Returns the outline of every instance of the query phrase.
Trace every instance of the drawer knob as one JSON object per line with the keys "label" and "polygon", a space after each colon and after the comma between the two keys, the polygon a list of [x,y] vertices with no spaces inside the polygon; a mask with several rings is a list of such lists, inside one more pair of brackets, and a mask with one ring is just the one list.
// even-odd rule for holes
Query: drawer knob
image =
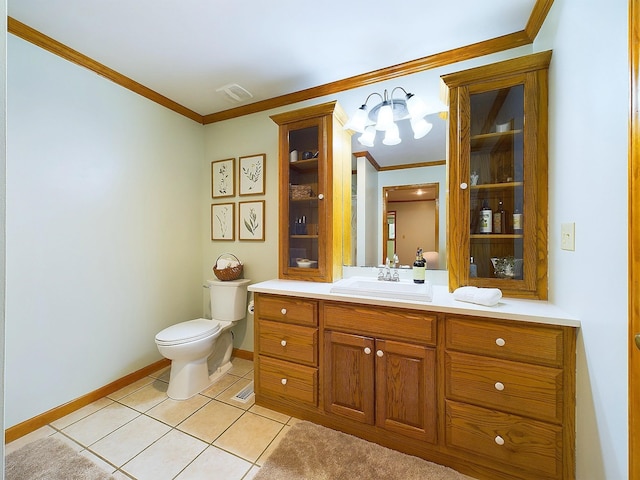
{"label": "drawer knob", "polygon": [[500,337],[496,339],[495,342],[497,346],[502,347],[506,344],[506,342],[502,337],[501,339]]}
{"label": "drawer knob", "polygon": [[324,196],[321,192],[319,195],[318,193],[318,198],[319,200],[323,200],[324,198]]}
{"label": "drawer knob", "polygon": [[466,182],[462,182],[460,185],[460,187],[462,190],[466,190],[468,188],[468,184]]}
{"label": "drawer knob", "polygon": [[284,385],[288,384],[287,383],[287,379],[286,378],[282,378],[281,380],[281,384]]}
{"label": "drawer knob", "polygon": [[280,343],[282,347],[285,347],[287,345],[287,341],[283,339]]}
{"label": "drawer knob", "polygon": [[495,385],[495,389],[499,391],[503,391],[505,387],[504,388],[504,384],[500,382],[496,382]]}
{"label": "drawer knob", "polygon": [[364,353],[368,355],[371,354],[371,349],[369,347],[365,347],[364,349]]}
{"label": "drawer knob", "polygon": [[286,308],[282,308],[281,310],[281,314],[284,315],[286,315],[287,311],[287,309]]}
{"label": "drawer knob", "polygon": [[496,436],[494,440],[496,444],[501,446],[504,445],[505,441],[504,440],[500,435]]}
{"label": "drawer knob", "polygon": [[379,357],[383,357],[384,353],[382,350],[377,350],[376,355]]}

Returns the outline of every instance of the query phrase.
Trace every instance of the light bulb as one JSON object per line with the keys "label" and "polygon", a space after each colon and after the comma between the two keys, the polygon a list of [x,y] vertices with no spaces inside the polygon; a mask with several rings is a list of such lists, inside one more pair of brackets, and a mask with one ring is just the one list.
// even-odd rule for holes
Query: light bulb
{"label": "light bulb", "polygon": [[391,123],[393,124],[386,130],[384,139],[383,140],[383,144],[388,145],[396,145],[401,143],[401,139],[399,135],[399,131],[398,127],[395,123]]}
{"label": "light bulb", "polygon": [[425,103],[419,98],[414,95],[415,94],[408,93],[406,97],[406,101],[407,109],[412,120],[422,118],[428,113],[428,109]]}
{"label": "light bulb", "polygon": [[371,126],[367,126],[363,134],[358,137],[359,143],[367,147],[373,147],[376,133],[375,127]]}
{"label": "light bulb", "polygon": [[414,133],[414,139],[419,139],[423,137],[429,133],[433,126],[433,125],[422,118],[416,120],[412,119],[410,121],[412,129]]}
{"label": "light bulb", "polygon": [[389,128],[394,124],[393,119],[393,111],[391,105],[388,101],[384,101],[382,106],[379,110],[376,125],[376,129],[385,131]]}
{"label": "light bulb", "polygon": [[362,134],[365,130],[365,126],[367,121],[367,109],[366,104],[360,107],[348,121],[343,127],[345,130],[349,129]]}

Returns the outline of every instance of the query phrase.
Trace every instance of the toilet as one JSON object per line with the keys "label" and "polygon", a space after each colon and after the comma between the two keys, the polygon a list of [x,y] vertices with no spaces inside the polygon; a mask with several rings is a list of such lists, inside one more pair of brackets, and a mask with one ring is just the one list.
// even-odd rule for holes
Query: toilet
{"label": "toilet", "polygon": [[212,319],[200,318],[183,322],[167,327],[156,335],[155,340],[160,353],[166,358],[171,360],[170,380],[167,395],[174,400],[188,399],[207,388],[230,369],[233,344],[232,327],[246,316],[248,278],[230,281],[208,280],[206,285],[209,289]]}

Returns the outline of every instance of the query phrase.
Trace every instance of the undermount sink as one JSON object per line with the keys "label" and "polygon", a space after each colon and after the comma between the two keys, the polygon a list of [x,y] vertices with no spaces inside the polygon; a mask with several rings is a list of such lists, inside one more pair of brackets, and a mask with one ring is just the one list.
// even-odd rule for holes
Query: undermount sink
{"label": "undermount sink", "polygon": [[362,277],[354,277],[336,281],[329,291],[333,293],[348,294],[393,299],[431,302],[433,297],[432,287],[431,283],[427,281],[423,284],[418,284],[404,280],[395,282],[378,280],[374,278]]}

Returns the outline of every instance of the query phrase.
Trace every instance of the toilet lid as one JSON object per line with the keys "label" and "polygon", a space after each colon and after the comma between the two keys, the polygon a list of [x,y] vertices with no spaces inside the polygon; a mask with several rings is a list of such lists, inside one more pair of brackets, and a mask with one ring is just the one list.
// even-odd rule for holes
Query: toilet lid
{"label": "toilet lid", "polygon": [[157,334],[155,338],[157,343],[168,345],[173,345],[195,341],[212,335],[220,330],[220,324],[218,321],[206,319],[197,319],[176,324],[168,327]]}

